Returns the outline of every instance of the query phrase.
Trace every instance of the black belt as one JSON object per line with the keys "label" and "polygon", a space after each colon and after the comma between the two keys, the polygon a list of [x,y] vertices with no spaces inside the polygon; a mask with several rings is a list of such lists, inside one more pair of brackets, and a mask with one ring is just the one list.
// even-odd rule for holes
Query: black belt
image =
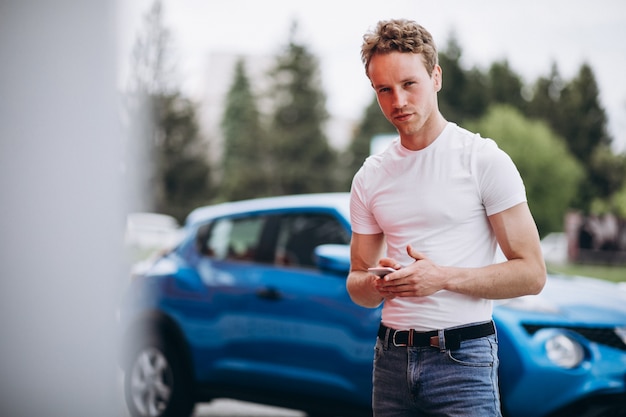
{"label": "black belt", "polygon": [[[462,341],[480,338],[491,335],[495,333],[495,327],[493,321],[458,328],[420,332],[413,329],[407,330],[395,330],[385,326],[381,322],[378,333],[378,337],[385,342],[385,346],[392,345],[398,347],[433,347],[443,349],[450,349],[454,350],[459,348]],[[439,332],[443,333],[442,341],[443,345],[440,342]]]}

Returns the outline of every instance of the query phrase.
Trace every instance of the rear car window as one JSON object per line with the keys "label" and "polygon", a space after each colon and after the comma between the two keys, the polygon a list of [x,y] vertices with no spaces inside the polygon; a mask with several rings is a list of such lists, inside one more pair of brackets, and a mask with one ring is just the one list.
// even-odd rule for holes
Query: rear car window
{"label": "rear car window", "polygon": [[260,217],[252,217],[248,218],[231,219],[229,218],[216,220],[211,229],[206,246],[206,253],[210,256],[219,259],[244,260],[250,261],[255,259],[255,254],[258,248],[259,239],[264,223],[264,219]]}
{"label": "rear car window", "polygon": [[322,213],[289,213],[287,214],[216,219],[212,224],[200,229],[199,234],[200,251],[206,256],[221,260],[250,261],[297,267],[315,267],[314,251],[317,246],[325,244],[349,244],[350,237],[348,233],[339,221],[331,215]]}

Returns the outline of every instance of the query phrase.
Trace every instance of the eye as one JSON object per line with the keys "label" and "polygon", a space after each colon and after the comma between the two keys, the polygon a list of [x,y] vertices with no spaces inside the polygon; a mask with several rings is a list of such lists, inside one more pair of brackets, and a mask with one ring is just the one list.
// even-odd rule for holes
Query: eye
{"label": "eye", "polygon": [[390,91],[390,88],[386,87],[381,87],[383,88],[379,88],[378,91],[379,94],[386,93]]}

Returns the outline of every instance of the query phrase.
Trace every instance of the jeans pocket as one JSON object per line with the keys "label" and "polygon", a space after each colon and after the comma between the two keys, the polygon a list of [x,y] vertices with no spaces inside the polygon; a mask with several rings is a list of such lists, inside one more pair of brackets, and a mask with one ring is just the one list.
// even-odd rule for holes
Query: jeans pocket
{"label": "jeans pocket", "polygon": [[460,348],[455,350],[449,350],[447,352],[449,359],[455,363],[466,366],[481,367],[491,367],[497,364],[497,344],[494,336],[490,336],[481,338],[463,341]]}

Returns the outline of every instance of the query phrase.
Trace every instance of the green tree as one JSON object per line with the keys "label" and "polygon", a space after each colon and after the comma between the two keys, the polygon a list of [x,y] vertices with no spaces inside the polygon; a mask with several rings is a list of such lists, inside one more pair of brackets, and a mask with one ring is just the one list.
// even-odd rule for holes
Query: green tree
{"label": "green tree", "polygon": [[375,94],[373,94],[370,103],[366,108],[360,122],[357,127],[351,140],[350,144],[342,156],[342,165],[344,169],[342,173],[343,183],[343,189],[349,190],[353,176],[358,170],[366,158],[370,155],[371,144],[372,138],[379,134],[392,134],[397,132],[395,128],[386,118],[380,109]]}
{"label": "green tree", "polygon": [[591,66],[583,64],[575,78],[566,84],[561,94],[560,104],[563,116],[562,123],[563,134],[572,152],[584,166],[587,172],[586,178],[582,185],[574,205],[586,212],[590,212],[592,202],[597,199],[609,199],[611,192],[616,192],[614,174],[621,175],[623,180],[624,173],[611,173],[603,163],[606,162],[606,151],[603,158],[597,154],[601,148],[610,149],[611,139],[607,131],[607,117],[599,101],[599,90]]}
{"label": "green tree", "polygon": [[534,86],[532,99],[529,104],[529,114],[547,120],[556,132],[565,139],[570,150],[583,166],[586,178],[581,182],[576,198],[572,203],[574,207],[588,213],[595,211],[594,207],[611,207],[612,195],[619,190],[626,179],[626,173],[623,158],[612,153],[610,146],[612,140],[607,131],[607,117],[599,101],[599,90],[592,70],[589,65],[583,64],[575,78],[569,81],[562,80],[555,63],[548,78],[538,78]]}
{"label": "green tree", "polygon": [[607,210],[613,212],[622,219],[626,219],[626,184],[624,184],[621,189],[612,196],[609,208],[611,209]]}
{"label": "green tree", "polygon": [[129,170],[137,170],[133,173],[140,178],[137,193],[145,196],[143,201],[134,209],[159,212],[172,215],[181,222],[188,212],[197,205],[209,201],[209,168],[203,141],[200,135],[196,118],[196,105],[179,92],[174,77],[174,62],[171,56],[171,34],[163,24],[163,9],[160,1],[156,0],[144,18],[144,24],[135,43],[131,59],[131,74],[126,101],[131,132],[129,150],[131,161],[139,161],[137,169],[133,163],[129,164]]}
{"label": "green tree", "polygon": [[507,60],[493,63],[489,69],[487,77],[489,81],[489,95],[491,104],[508,104],[523,111],[525,106],[525,102],[522,96],[523,83],[519,75],[510,68]]}
{"label": "green tree", "polygon": [[439,61],[443,74],[443,85],[438,97],[440,110],[447,120],[461,124],[466,120],[479,117],[486,111],[489,103],[489,80],[476,66],[467,72],[461,65],[462,49],[455,34],[451,33],[445,48],[439,52]]}
{"label": "green tree", "polygon": [[541,235],[544,236],[553,231],[562,231],[564,216],[576,194],[583,172],[581,166],[571,154],[563,141],[543,121],[527,119],[520,111],[508,105],[497,105],[490,108],[485,116],[475,122],[467,123],[469,128],[495,140],[501,149],[508,153],[516,165],[525,183],[529,204]]}
{"label": "green tree", "polygon": [[607,119],[606,114],[599,101],[599,89],[590,65],[583,64],[579,70],[578,75],[565,86],[561,93],[560,102],[563,113],[568,118],[561,123],[563,131],[559,133],[565,137],[572,152],[582,163],[588,166],[596,147],[604,145],[608,146],[612,143],[607,131]]}
{"label": "green tree", "polygon": [[273,175],[272,194],[291,194],[332,191],[338,187],[335,177],[336,155],[329,145],[324,130],[328,115],[325,105],[326,97],[321,88],[321,80],[318,60],[305,45],[297,40],[297,24],[293,23],[288,43],[283,53],[277,55],[275,67],[271,73],[273,84],[271,91],[271,97],[275,107],[270,131],[270,135]]}
{"label": "green tree", "polygon": [[204,142],[200,140],[198,125],[196,119],[196,107],[193,102],[177,93],[158,95],[154,101],[157,118],[157,133],[154,145],[156,180],[156,198],[155,211],[171,215],[182,222],[188,213],[197,206],[206,204],[210,201],[209,168],[205,157],[206,153]]}
{"label": "green tree", "polygon": [[465,73],[466,81],[465,89],[462,93],[464,97],[462,113],[464,116],[462,123],[466,120],[480,117],[486,112],[490,104],[490,98],[489,94],[490,90],[490,81],[487,76],[477,67],[474,67]]}
{"label": "green tree", "polygon": [[566,134],[563,121],[563,111],[560,104],[561,95],[565,82],[560,74],[557,64],[553,63],[548,77],[539,77],[531,88],[532,93],[528,104],[526,114],[530,117],[544,119],[554,131],[563,137]]}
{"label": "green tree", "polygon": [[626,155],[615,155],[609,146],[605,145],[600,145],[594,149],[593,154],[591,158],[587,180],[586,184],[589,188],[592,197],[591,204],[597,203],[598,200],[604,201],[603,204],[609,207],[613,206],[613,196],[620,191],[626,183]]}
{"label": "green tree", "polygon": [[247,75],[244,61],[241,59],[236,63],[234,79],[226,98],[225,109],[221,124],[224,141],[224,154],[222,160],[222,177],[219,196],[223,200],[236,200],[269,195],[271,181],[269,172],[270,160],[268,155],[267,136],[263,128],[260,113]]}
{"label": "green tree", "polygon": [[442,113],[449,120],[457,123],[461,123],[463,119],[467,117],[467,108],[463,100],[465,91],[467,84],[466,74],[462,67],[460,62],[462,54],[462,49],[455,34],[451,32],[445,49],[439,52],[439,65],[441,66],[443,75],[443,84],[438,96],[439,106]]}

